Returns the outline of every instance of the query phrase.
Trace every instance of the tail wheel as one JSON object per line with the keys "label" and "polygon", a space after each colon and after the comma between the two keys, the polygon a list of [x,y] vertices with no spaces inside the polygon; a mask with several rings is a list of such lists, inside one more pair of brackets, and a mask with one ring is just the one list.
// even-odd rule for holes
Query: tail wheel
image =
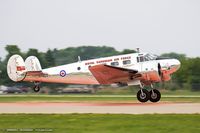
{"label": "tail wheel", "polygon": [[137,99],[141,102],[147,102],[150,98],[150,94],[147,90],[143,89],[142,89],[138,91],[137,95]]}
{"label": "tail wheel", "polygon": [[161,93],[156,89],[154,89],[149,92],[150,94],[150,101],[153,102],[158,102],[161,98]]}
{"label": "tail wheel", "polygon": [[33,87],[34,92],[39,92],[40,91],[40,87],[41,86],[37,85]]}

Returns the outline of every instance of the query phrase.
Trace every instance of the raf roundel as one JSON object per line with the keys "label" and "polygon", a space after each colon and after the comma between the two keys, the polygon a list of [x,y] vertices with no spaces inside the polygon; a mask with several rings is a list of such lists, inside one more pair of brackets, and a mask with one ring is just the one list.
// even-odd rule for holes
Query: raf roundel
{"label": "raf roundel", "polygon": [[61,70],[60,72],[60,76],[63,77],[67,76],[66,75],[66,71],[65,70]]}

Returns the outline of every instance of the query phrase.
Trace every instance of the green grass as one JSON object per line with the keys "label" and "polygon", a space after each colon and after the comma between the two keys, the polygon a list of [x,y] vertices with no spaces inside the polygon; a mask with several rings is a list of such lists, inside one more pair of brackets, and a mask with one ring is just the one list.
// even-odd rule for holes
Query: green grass
{"label": "green grass", "polygon": [[[135,95],[139,89],[140,88],[135,88],[127,87],[129,88],[124,87],[126,88],[109,88],[101,89],[97,91],[97,94],[104,95],[133,95],[131,94]],[[192,91],[187,89],[186,91],[186,89],[178,90],[171,90],[163,89],[159,89],[160,92],[164,95],[200,95],[200,91]],[[150,90],[149,88],[148,90]]]}
{"label": "green grass", "polygon": [[[3,102],[119,102],[117,103],[121,102],[121,103],[125,102],[129,102],[129,103],[133,102],[137,102],[137,99],[135,95],[0,95],[0,103]],[[200,96],[195,96],[189,95],[191,96],[177,95],[178,96],[172,95],[163,95],[163,98],[162,96],[161,101],[166,102],[196,102],[196,103],[200,102]]]}
{"label": "green grass", "polygon": [[23,130],[28,129],[32,129],[34,133],[34,131],[38,129],[41,130],[45,129],[50,131],[53,133],[170,133],[196,133],[200,132],[200,115],[196,114],[189,115],[181,114],[179,115],[175,114],[157,115],[159,114],[151,115],[127,115],[123,114],[119,115],[111,114],[54,114],[50,115],[44,114],[46,115],[38,114],[2,114],[0,117],[0,132],[8,132],[8,129]]}

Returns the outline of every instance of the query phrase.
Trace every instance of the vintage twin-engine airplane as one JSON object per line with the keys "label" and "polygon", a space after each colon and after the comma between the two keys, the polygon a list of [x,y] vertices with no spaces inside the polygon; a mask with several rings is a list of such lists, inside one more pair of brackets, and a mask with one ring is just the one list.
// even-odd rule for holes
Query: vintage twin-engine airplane
{"label": "vintage twin-engine airplane", "polygon": [[[160,100],[161,96],[160,92],[156,89],[153,88],[153,83],[159,82],[166,81],[170,80],[170,75],[179,69],[180,63],[177,59],[163,58],[147,53],[131,53],[133,54],[128,54],[94,59],[81,61],[79,57],[78,62],[60,66],[44,69],[42,69],[39,61],[36,56],[31,56],[27,58],[24,63],[23,58],[19,55],[13,55],[9,60],[7,66],[7,72],[10,79],[16,82],[21,81],[34,82],[35,85],[33,89],[37,93],[40,89],[39,84],[42,82],[56,83],[73,84],[103,85],[113,84],[126,85],[139,85],[141,89],[137,92],[137,97],[140,102],[146,102],[149,100],[152,102],[157,102]],[[148,91],[143,87],[146,85],[150,85],[152,89]]]}

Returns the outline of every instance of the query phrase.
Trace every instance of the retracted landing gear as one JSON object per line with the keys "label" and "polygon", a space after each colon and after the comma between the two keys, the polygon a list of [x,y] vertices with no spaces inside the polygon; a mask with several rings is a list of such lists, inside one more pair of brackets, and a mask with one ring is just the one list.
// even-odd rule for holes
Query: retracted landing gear
{"label": "retracted landing gear", "polygon": [[141,85],[140,88],[142,88],[138,91],[137,95],[137,99],[141,102],[147,102],[150,98],[150,94],[146,89],[142,89],[145,87]]}
{"label": "retracted landing gear", "polygon": [[35,87],[34,85],[33,90],[35,92],[39,92],[40,90],[40,85],[39,87],[40,83],[40,82],[34,82]]}
{"label": "retracted landing gear", "polygon": [[161,98],[161,94],[158,90],[153,88],[153,85],[151,85],[152,90],[148,93],[150,93],[150,99],[148,99],[152,102],[158,102]]}

